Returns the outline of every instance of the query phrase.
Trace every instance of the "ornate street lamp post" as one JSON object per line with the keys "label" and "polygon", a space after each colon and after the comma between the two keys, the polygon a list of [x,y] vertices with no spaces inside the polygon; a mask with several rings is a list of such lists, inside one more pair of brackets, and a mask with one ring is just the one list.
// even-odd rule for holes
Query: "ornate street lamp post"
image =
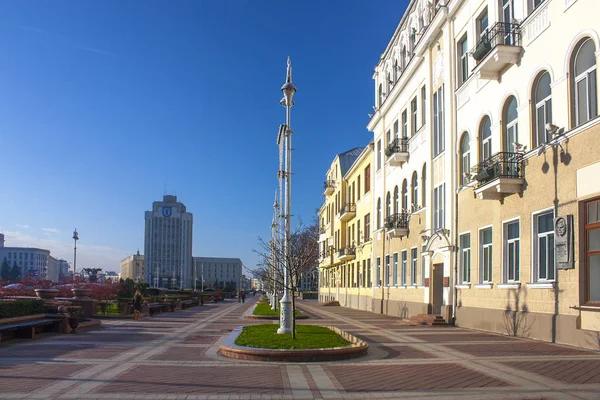
{"label": "ornate street lamp post", "polygon": [[75,229],[73,234],[74,244],[74,271],[73,275],[74,283],[75,285],[76,269],[76,254],[77,246],[76,248],[77,240],[79,240],[79,239],[77,230]]}
{"label": "ornate street lamp post", "polygon": [[290,116],[291,108],[294,104],[293,97],[296,91],[296,87],[292,82],[292,70],[290,58],[288,56],[287,65],[286,83],[281,88],[284,96],[280,103],[286,108],[286,121],[284,134],[285,138],[285,170],[284,174],[285,182],[285,197],[284,212],[283,216],[285,228],[284,233],[284,294],[280,302],[280,327],[277,332],[280,334],[292,334],[293,317],[292,312],[292,300],[289,293],[289,286],[291,282],[290,275],[290,243],[291,221],[291,179],[292,175],[291,168],[291,153],[292,149],[291,140],[292,131],[290,125]]}

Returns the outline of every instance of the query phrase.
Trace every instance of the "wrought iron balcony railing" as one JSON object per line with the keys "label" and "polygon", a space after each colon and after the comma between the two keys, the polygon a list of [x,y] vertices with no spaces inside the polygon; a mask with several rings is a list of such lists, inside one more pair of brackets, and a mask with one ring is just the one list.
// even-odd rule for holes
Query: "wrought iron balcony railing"
{"label": "wrought iron balcony railing", "polygon": [[329,180],[325,181],[323,186],[324,190],[331,189],[335,189],[335,181],[333,180]]}
{"label": "wrought iron balcony railing", "polygon": [[521,46],[521,29],[520,24],[516,23],[498,22],[493,25],[484,33],[471,53],[476,62],[478,63],[484,59],[490,52],[494,48],[499,45],[517,46]]}
{"label": "wrought iron balcony railing", "polygon": [[390,215],[391,216],[386,217],[385,221],[385,225],[386,229],[408,229],[409,224],[409,220],[410,214],[405,212],[401,212],[403,213],[398,213]]}
{"label": "wrought iron balcony railing", "polygon": [[476,187],[480,187],[498,178],[523,178],[523,153],[499,152],[490,157],[472,168],[472,172],[475,176],[475,180],[477,181]]}
{"label": "wrought iron balcony railing", "polygon": [[341,257],[349,255],[354,255],[356,254],[356,250],[355,247],[345,247],[347,248],[343,248],[338,251],[338,257]]}
{"label": "wrought iron balcony railing", "polygon": [[395,138],[387,147],[385,151],[385,155],[388,157],[392,156],[395,153],[404,153],[408,152],[408,139],[407,137],[404,137],[400,138]]}
{"label": "wrought iron balcony railing", "polygon": [[319,229],[319,234],[323,234],[326,233],[326,229],[325,226],[320,226]]}
{"label": "wrought iron balcony railing", "polygon": [[352,212],[356,212],[356,204],[354,203],[345,203],[341,208],[339,214],[342,215],[346,213]]}

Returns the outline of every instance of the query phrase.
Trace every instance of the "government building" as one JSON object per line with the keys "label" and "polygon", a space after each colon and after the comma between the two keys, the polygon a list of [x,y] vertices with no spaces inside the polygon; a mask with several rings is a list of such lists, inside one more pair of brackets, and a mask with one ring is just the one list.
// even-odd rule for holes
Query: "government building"
{"label": "government building", "polygon": [[409,319],[440,320],[460,326],[584,347],[596,347],[600,326],[600,121],[598,114],[597,66],[600,59],[600,22],[591,10],[599,10],[597,0],[411,0],[374,71],[374,111],[367,127],[373,134],[368,153],[341,172],[338,155],[325,173],[325,201],[321,209],[321,250],[319,300],[340,301],[340,305]]}

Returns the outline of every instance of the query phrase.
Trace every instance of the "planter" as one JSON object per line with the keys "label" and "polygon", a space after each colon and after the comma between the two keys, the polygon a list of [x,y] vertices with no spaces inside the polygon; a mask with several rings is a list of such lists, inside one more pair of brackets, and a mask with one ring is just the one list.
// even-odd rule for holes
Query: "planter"
{"label": "planter", "polygon": [[90,289],[80,288],[74,288],[73,287],[72,292],[75,298],[88,298],[91,293],[91,291]]}
{"label": "planter", "polygon": [[472,55],[474,59],[478,62],[482,60],[489,52],[491,49],[491,44],[487,41],[481,41],[477,46],[476,50],[474,51]]}
{"label": "planter", "polygon": [[56,289],[35,289],[35,292],[38,298],[45,300],[50,300],[56,298],[60,292]]}
{"label": "planter", "polygon": [[68,322],[71,329],[73,333],[75,331],[79,325],[79,319],[77,318],[68,318]]}

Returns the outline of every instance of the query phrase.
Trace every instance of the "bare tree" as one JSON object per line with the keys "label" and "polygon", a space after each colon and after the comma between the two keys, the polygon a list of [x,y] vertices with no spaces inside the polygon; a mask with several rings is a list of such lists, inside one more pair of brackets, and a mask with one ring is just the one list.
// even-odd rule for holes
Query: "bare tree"
{"label": "bare tree", "polygon": [[290,235],[289,252],[285,254],[284,239],[277,237],[267,241],[259,237],[258,241],[259,249],[254,251],[259,257],[258,269],[252,273],[259,276],[272,289],[285,289],[284,270],[286,265],[289,266],[290,278],[287,289],[291,292],[292,300],[293,326],[292,334],[294,339],[296,334],[296,310],[295,297],[302,277],[310,273],[318,263],[318,224],[313,224],[305,226],[300,223],[299,227]]}

